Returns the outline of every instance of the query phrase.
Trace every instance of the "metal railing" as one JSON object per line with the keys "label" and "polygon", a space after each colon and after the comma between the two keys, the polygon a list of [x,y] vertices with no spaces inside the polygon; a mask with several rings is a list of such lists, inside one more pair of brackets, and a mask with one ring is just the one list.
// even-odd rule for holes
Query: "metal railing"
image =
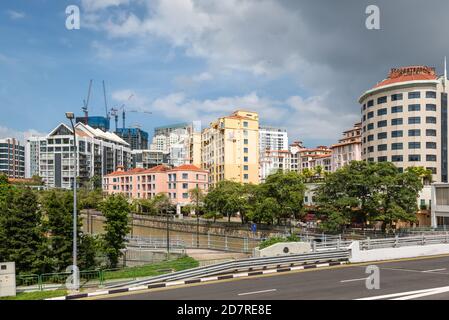
{"label": "metal railing", "polygon": [[361,251],[362,250],[366,250],[382,248],[394,248],[410,246],[417,246],[424,245],[449,243],[449,231],[444,234],[430,234],[432,235],[423,234],[415,236],[409,236],[403,237],[397,236],[389,238],[377,239],[369,239],[359,241]]}
{"label": "metal railing", "polygon": [[289,255],[274,257],[252,258],[234,261],[220,263],[208,266],[200,267],[168,274],[115,285],[107,286],[108,288],[129,287],[145,285],[155,283],[185,279],[189,279],[201,277],[240,271],[262,267],[266,267],[274,266],[278,267],[285,266],[291,266],[299,264],[318,263],[333,261],[347,261],[349,258],[349,250],[336,250],[334,251],[328,251],[303,254]]}

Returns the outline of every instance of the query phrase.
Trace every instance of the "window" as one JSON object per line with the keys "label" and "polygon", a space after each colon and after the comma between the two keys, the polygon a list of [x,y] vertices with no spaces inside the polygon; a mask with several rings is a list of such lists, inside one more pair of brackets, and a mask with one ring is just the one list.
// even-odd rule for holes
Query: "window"
{"label": "window", "polygon": [[370,112],[368,112],[367,117],[367,119],[373,118],[374,114],[374,112],[372,111]]}
{"label": "window", "polygon": [[367,126],[367,130],[371,130],[374,129],[374,124],[373,123],[369,123]]}
{"label": "window", "polygon": [[188,193],[183,193],[182,195],[183,199],[188,199]]}
{"label": "window", "polygon": [[430,154],[426,155],[426,161],[430,161],[434,162],[438,160],[437,159],[436,155],[428,155]]}
{"label": "window", "polygon": [[418,91],[414,91],[416,92],[409,92],[408,95],[408,99],[415,99],[420,98],[420,92]]}
{"label": "window", "polygon": [[437,169],[434,167],[426,167],[426,169],[431,171],[433,173],[431,174],[436,174],[437,173]]}
{"label": "window", "polygon": [[379,157],[378,158],[378,162],[384,162],[388,161],[387,158],[387,156],[381,156]]}
{"label": "window", "polygon": [[428,117],[426,117],[426,123],[431,124],[436,124],[436,117],[430,116]]}
{"label": "window", "polygon": [[420,105],[418,104],[410,104],[412,105],[408,105],[408,110],[409,112],[416,111],[420,111]]}
{"label": "window", "polygon": [[392,111],[390,112],[394,113],[398,113],[403,111],[403,107],[401,106],[394,106],[393,108],[392,106]]}
{"label": "window", "polygon": [[426,148],[429,149],[437,149],[437,145],[436,142],[426,142]]}
{"label": "window", "polygon": [[395,101],[402,100],[403,98],[403,94],[401,93],[397,94],[395,94],[391,95],[391,101]]}
{"label": "window", "polygon": [[244,165],[244,170],[247,171],[248,169],[248,165]]}
{"label": "window", "polygon": [[387,144],[381,144],[377,146],[377,150],[380,151],[386,151],[387,149]]}
{"label": "window", "polygon": [[411,149],[420,149],[421,147],[420,142],[409,142],[408,144],[408,148]]}
{"label": "window", "polygon": [[368,135],[367,139],[368,138],[367,140],[369,141],[373,141],[374,139],[374,135]]}
{"label": "window", "polygon": [[378,139],[386,139],[387,137],[387,132],[380,132],[382,133],[378,133],[377,138]]}
{"label": "window", "polygon": [[244,149],[244,153],[248,153],[248,148],[246,146]]}
{"label": "window", "polygon": [[247,180],[249,179],[249,175],[248,174],[244,174],[244,179]]}
{"label": "window", "polygon": [[245,128],[248,127],[248,123],[249,122],[245,121],[244,120],[243,125]]}
{"label": "window", "polygon": [[183,173],[182,176],[183,179],[188,179],[188,173]]}
{"label": "window", "polygon": [[402,125],[403,123],[403,119],[401,118],[396,118],[391,120],[391,125]]}
{"label": "window", "polygon": [[382,127],[386,127],[387,125],[387,120],[381,120],[383,121],[378,121],[377,126],[378,128]]}
{"label": "window", "polygon": [[373,100],[369,100],[367,103],[367,106],[368,108],[373,106],[374,105],[374,101]]}
{"label": "window", "polygon": [[244,139],[244,144],[247,145],[248,143],[248,139]]}
{"label": "window", "polygon": [[381,108],[383,109],[379,109],[377,112],[378,117],[379,116],[386,115],[387,113],[387,108]]}
{"label": "window", "polygon": [[368,152],[369,153],[374,152],[374,148],[375,147],[371,146],[367,148]]}
{"label": "window", "polygon": [[408,136],[420,136],[420,129],[410,129],[408,132]]}
{"label": "window", "polygon": [[436,130],[434,129],[426,129],[426,136],[436,136]]}
{"label": "window", "polygon": [[436,98],[436,92],[434,91],[426,91],[426,98]]}
{"label": "window", "polygon": [[379,104],[386,103],[387,101],[387,96],[382,96],[384,97],[379,97],[377,100],[377,104]]}
{"label": "window", "polygon": [[367,161],[370,162],[374,162],[374,158],[368,158]]}
{"label": "window", "polygon": [[408,120],[408,124],[419,124],[421,123],[420,118],[421,117],[409,117]]}
{"label": "window", "polygon": [[403,156],[401,155],[393,155],[392,158],[392,162],[402,162],[403,160]]}
{"label": "window", "polygon": [[403,148],[403,143],[392,143],[391,148],[393,150],[402,150]]}
{"label": "window", "polygon": [[244,158],[244,162],[248,162],[248,157],[246,155]]}
{"label": "window", "polygon": [[391,137],[394,138],[403,137],[403,131],[401,130],[396,130],[391,132]]}
{"label": "window", "polygon": [[188,183],[183,183],[182,185],[183,189],[188,189]]}
{"label": "window", "polygon": [[408,157],[408,161],[411,162],[421,161],[421,156],[419,155],[409,155]]}
{"label": "window", "polygon": [[436,111],[436,105],[434,104],[426,104],[426,111]]}

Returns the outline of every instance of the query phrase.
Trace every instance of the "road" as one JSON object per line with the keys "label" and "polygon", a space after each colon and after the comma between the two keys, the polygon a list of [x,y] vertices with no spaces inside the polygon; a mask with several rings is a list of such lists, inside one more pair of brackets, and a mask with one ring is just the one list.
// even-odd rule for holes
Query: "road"
{"label": "road", "polygon": [[449,299],[449,256],[373,263],[380,268],[380,288],[368,290],[366,286],[366,268],[368,264],[360,265],[349,265],[324,269],[314,269],[237,279],[233,279],[201,284],[151,290],[98,297],[102,299],[130,300],[246,300],[283,299],[287,300],[306,299],[314,300],[319,299],[357,299],[366,298],[370,300],[383,299]]}

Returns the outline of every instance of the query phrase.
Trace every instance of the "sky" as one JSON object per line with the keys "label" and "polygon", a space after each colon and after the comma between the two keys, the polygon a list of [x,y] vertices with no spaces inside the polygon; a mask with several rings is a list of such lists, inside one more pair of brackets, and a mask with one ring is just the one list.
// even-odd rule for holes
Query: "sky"
{"label": "sky", "polygon": [[[0,138],[11,136],[21,139],[32,134],[46,134],[65,120],[64,113],[71,110],[81,116],[90,78],[93,84],[89,115],[105,115],[102,81],[106,82],[108,108],[124,105],[126,109],[153,113],[127,113],[127,125],[139,125],[151,134],[155,126],[190,121],[201,121],[203,128],[212,120],[238,109],[259,111],[261,124],[287,129],[290,142],[301,140],[308,146],[329,145],[341,138],[341,133],[360,120],[360,107],[357,100],[362,93],[386,77],[391,67],[411,65],[427,65],[436,67],[438,73],[443,73],[443,59],[449,52],[448,29],[449,0],[404,0],[388,1],[342,0],[336,1],[274,0],[16,0],[0,1]],[[374,4],[380,8],[380,30],[369,30],[365,27],[366,7]],[[80,10],[81,25],[79,30],[67,30],[65,7],[75,4]]]}

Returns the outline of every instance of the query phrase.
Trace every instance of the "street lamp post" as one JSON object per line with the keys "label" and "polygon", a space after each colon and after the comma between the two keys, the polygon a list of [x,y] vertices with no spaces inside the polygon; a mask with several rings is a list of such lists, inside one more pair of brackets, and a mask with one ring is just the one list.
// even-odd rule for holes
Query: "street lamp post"
{"label": "street lamp post", "polygon": [[77,262],[77,149],[75,127],[73,122],[74,118],[74,112],[66,112],[66,118],[70,120],[72,128],[73,133],[74,145],[74,173],[73,192],[74,196],[73,197],[73,262],[74,284],[74,289],[77,290],[79,289]]}

